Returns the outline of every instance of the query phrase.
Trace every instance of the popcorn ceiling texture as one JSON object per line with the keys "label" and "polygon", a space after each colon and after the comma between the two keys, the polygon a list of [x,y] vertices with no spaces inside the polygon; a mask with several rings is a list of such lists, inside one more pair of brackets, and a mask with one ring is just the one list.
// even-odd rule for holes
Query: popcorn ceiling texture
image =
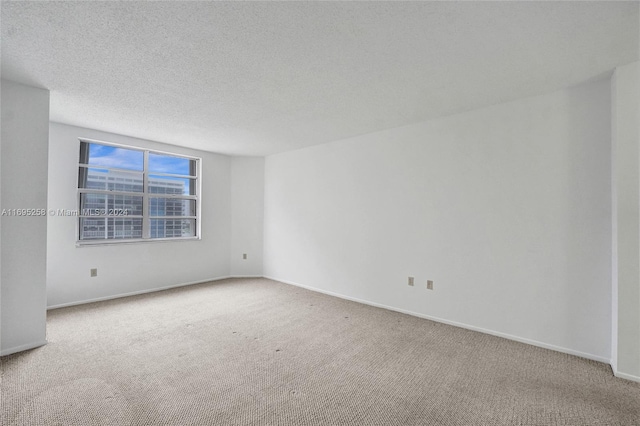
{"label": "popcorn ceiling texture", "polygon": [[223,153],[246,155],[265,155],[322,143],[560,89],[610,72],[614,67],[638,60],[638,2],[147,2],[2,2],[2,77],[51,90],[51,121]]}

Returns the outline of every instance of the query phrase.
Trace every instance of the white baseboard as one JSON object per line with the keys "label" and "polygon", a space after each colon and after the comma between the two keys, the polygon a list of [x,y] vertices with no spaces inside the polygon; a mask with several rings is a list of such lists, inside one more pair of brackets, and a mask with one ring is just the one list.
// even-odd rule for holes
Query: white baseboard
{"label": "white baseboard", "polygon": [[125,293],[84,300],[71,302],[49,306],[48,305],[47,310],[50,310],[67,307],[80,305],[90,303],[103,301],[132,296],[166,290],[181,287],[226,279],[235,277],[229,276],[218,277],[209,279],[183,283],[167,286]]}
{"label": "white baseboard", "polygon": [[36,348],[42,346],[46,345],[48,342],[45,340],[41,341],[40,341],[27,344],[7,349],[2,349],[4,350],[0,351],[0,356],[4,356],[19,352]]}
{"label": "white baseboard", "polygon": [[640,383],[640,377],[638,376],[620,372],[615,368],[614,368],[612,364],[612,369],[614,376],[620,378]]}
{"label": "white baseboard", "polygon": [[378,303],[356,298],[333,292],[324,290],[277,278],[265,276],[265,278],[317,292],[344,299],[368,305],[393,311],[450,325],[499,337],[559,352],[609,364],[612,363],[610,359],[603,357],[537,341],[530,339],[512,335],[463,323],[423,314]]}
{"label": "white baseboard", "polygon": [[231,278],[264,278],[264,276],[262,275],[232,275],[228,277]]}

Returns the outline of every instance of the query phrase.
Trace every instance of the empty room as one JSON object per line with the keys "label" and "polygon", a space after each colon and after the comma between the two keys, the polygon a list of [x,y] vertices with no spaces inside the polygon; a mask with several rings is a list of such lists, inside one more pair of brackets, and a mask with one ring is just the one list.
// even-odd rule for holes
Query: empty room
{"label": "empty room", "polygon": [[1,1],[0,276],[0,424],[9,425],[640,425],[640,1],[426,2],[364,2]]}

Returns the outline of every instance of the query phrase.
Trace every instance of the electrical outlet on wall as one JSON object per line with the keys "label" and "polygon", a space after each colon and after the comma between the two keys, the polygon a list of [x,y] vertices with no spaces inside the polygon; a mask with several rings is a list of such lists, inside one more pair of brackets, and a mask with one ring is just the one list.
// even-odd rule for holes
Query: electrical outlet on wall
{"label": "electrical outlet on wall", "polygon": [[245,261],[247,258],[247,254],[245,253],[243,253],[243,257],[242,257]]}
{"label": "electrical outlet on wall", "polygon": [[433,282],[432,280],[428,280],[427,283],[427,289],[429,290],[433,290]]}
{"label": "electrical outlet on wall", "polygon": [[408,285],[410,286],[414,286],[414,277],[410,277],[412,276],[408,277]]}
{"label": "electrical outlet on wall", "polygon": [[90,270],[90,277],[97,277],[97,268],[93,268],[91,269]]}

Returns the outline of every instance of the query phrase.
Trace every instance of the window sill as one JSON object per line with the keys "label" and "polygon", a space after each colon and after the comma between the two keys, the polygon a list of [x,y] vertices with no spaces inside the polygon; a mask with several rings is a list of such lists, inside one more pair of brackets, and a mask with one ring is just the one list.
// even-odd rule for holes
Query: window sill
{"label": "window sill", "polygon": [[100,240],[76,241],[76,247],[80,248],[83,247],[107,246],[114,245],[131,245],[153,243],[179,242],[190,241],[197,241],[201,240],[201,237],[181,237],[179,238],[162,238],[144,239]]}

